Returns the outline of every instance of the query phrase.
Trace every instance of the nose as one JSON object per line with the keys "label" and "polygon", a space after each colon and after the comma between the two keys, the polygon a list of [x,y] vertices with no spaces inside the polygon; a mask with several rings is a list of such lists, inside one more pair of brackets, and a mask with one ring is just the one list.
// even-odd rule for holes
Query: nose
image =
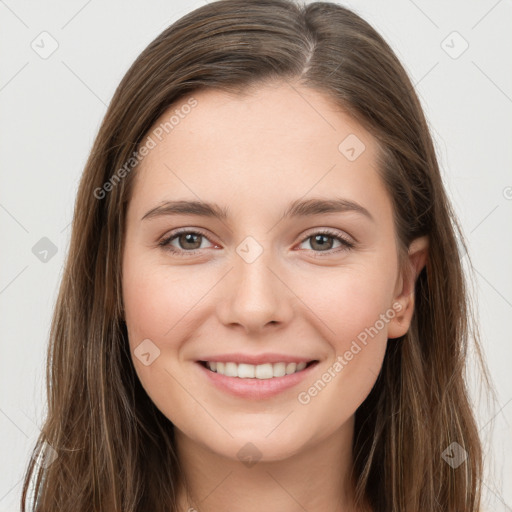
{"label": "nose", "polygon": [[227,326],[237,326],[244,329],[246,334],[261,334],[267,330],[281,327],[289,322],[293,315],[293,301],[295,296],[290,287],[286,282],[286,277],[279,272],[278,267],[271,259],[269,255],[270,251],[265,251],[256,260],[250,263],[235,255],[233,269],[226,278],[222,292],[225,298],[219,302],[218,315],[222,323]]}

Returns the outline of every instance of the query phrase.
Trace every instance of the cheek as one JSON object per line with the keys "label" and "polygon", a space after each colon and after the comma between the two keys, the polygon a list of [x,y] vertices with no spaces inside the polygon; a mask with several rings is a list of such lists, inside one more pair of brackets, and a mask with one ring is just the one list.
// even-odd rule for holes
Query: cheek
{"label": "cheek", "polygon": [[190,279],[187,272],[172,272],[167,268],[163,267],[151,269],[145,268],[142,264],[133,268],[127,265],[125,275],[131,276],[123,282],[123,296],[125,308],[126,322],[134,335],[134,344],[137,337],[154,339],[169,344],[164,340],[175,339],[175,336],[171,336],[176,328],[187,321],[187,316],[194,307],[202,293],[202,287],[198,287],[198,281],[197,277]]}
{"label": "cheek", "polygon": [[387,346],[387,331],[389,322],[395,315],[396,311],[389,307],[394,276],[381,270],[385,267],[368,265],[364,267],[347,269],[325,279],[324,283],[316,281],[317,285],[324,284],[323,290],[328,291],[320,294],[321,286],[315,286],[309,296],[315,313],[322,322],[317,321],[316,326],[323,324],[322,333],[330,348],[329,360],[323,365],[322,372],[303,386],[297,399],[299,404],[306,409],[311,416],[318,418],[317,425],[323,425],[322,430],[330,428],[347,420],[361,404],[370,392],[380,371]]}
{"label": "cheek", "polygon": [[[183,390],[182,386],[187,380],[187,372],[183,364],[182,347],[187,346],[197,327],[197,311],[201,310],[203,303],[201,299],[215,283],[215,277],[210,269],[200,272],[192,267],[175,269],[134,258],[126,259],[123,269],[123,298],[131,355],[135,370],[143,387],[154,403],[173,423],[180,425],[184,418],[196,418],[201,415],[196,403]],[[148,365],[140,358],[138,354],[150,352]],[[187,389],[192,387],[187,382]],[[139,348],[145,346],[144,352]],[[194,396],[199,394],[193,391]]]}
{"label": "cheek", "polygon": [[[123,296],[126,322],[131,355],[135,370],[144,389],[158,409],[164,413],[171,421],[175,422],[178,410],[180,417],[193,417],[198,414],[190,400],[184,400],[178,383],[184,381],[179,371],[179,349],[183,342],[181,330],[186,322],[187,316],[197,299],[193,289],[186,279],[177,277],[164,267],[156,267],[141,259],[126,259],[123,270]],[[145,362],[142,356],[145,352],[150,354]]]}
{"label": "cheek", "polygon": [[[352,340],[365,338],[364,334],[371,330],[373,336],[382,339],[387,338],[387,329],[390,314],[385,322],[379,321],[389,308],[392,295],[393,276],[379,270],[379,266],[368,266],[358,268],[346,268],[318,280],[318,276],[310,281],[306,278],[302,279],[302,283],[309,283],[307,295],[305,288],[302,293],[307,297],[307,303],[311,305],[311,309],[318,318],[316,324],[323,323],[326,328],[321,331],[337,353],[347,350]],[[377,336],[373,328],[375,324],[379,332]]]}

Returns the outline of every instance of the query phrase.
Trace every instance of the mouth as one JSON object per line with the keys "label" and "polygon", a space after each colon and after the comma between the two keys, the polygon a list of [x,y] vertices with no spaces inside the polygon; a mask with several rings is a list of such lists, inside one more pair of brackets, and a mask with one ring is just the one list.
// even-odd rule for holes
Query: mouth
{"label": "mouth", "polygon": [[299,362],[285,362],[265,363],[257,365],[243,363],[212,361],[198,361],[203,367],[212,372],[228,377],[233,377],[241,379],[257,379],[262,380],[279,378],[299,373],[319,362],[316,360],[312,360],[308,362],[301,361]]}
{"label": "mouth", "polygon": [[320,364],[320,360],[300,361],[287,361],[267,362],[259,364],[237,363],[230,361],[211,361],[202,360],[195,363],[205,379],[205,383],[222,392],[240,399],[249,400],[261,400],[270,399],[288,390],[290,392],[306,379],[310,378],[316,367]]}

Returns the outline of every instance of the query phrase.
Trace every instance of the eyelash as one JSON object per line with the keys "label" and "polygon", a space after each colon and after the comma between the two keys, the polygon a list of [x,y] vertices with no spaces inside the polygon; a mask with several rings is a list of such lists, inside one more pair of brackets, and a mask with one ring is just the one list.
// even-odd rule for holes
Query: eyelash
{"label": "eyelash", "polygon": [[[323,254],[330,255],[343,251],[348,251],[354,248],[355,244],[337,233],[328,229],[325,229],[315,232],[302,239],[301,244],[307,240],[317,235],[324,235],[333,238],[341,243],[342,246],[335,249],[331,249],[324,251],[319,251],[309,250],[315,253],[313,257],[324,257]],[[166,237],[158,243],[159,246],[177,256],[184,257],[196,255],[202,249],[187,250],[177,249],[170,245],[170,242],[182,234],[192,234],[202,236],[208,240],[208,238],[205,234],[198,230],[183,229],[172,233],[170,236]]]}

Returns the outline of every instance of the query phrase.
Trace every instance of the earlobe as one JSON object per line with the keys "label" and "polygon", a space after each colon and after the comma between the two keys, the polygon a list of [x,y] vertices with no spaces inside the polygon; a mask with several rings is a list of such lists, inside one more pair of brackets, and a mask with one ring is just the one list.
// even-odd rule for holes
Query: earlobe
{"label": "earlobe", "polygon": [[399,304],[399,308],[394,308],[397,312],[396,316],[391,320],[388,326],[388,338],[392,339],[403,336],[409,329],[414,309],[414,293],[416,281],[420,273],[427,263],[429,241],[427,235],[413,240],[410,245],[408,252],[407,268],[401,274],[399,278],[400,284],[398,288],[398,293],[393,302],[395,304]]}

